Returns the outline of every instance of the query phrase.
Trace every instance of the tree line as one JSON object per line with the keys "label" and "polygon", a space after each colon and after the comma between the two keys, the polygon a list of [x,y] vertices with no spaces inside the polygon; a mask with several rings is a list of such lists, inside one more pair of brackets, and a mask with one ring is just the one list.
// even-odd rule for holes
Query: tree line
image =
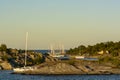
{"label": "tree line", "polygon": [[87,46],[81,45],[72,49],[72,48],[66,52],[66,54],[73,55],[98,55],[98,52],[103,51],[104,55],[106,53],[111,55],[112,56],[119,56],[120,52],[120,40],[119,42],[107,41],[109,42],[104,42],[98,43],[94,45],[89,45]]}

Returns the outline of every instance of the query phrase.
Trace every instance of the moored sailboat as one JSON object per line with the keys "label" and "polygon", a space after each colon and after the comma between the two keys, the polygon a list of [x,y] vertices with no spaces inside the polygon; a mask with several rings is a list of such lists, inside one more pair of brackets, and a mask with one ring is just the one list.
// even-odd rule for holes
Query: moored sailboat
{"label": "moored sailboat", "polygon": [[34,67],[27,66],[27,54],[28,50],[27,52],[27,46],[28,36],[28,32],[26,32],[26,36],[25,49],[25,62],[24,67],[18,68],[13,68],[13,72],[15,73],[19,73],[27,71],[31,71],[35,69]]}

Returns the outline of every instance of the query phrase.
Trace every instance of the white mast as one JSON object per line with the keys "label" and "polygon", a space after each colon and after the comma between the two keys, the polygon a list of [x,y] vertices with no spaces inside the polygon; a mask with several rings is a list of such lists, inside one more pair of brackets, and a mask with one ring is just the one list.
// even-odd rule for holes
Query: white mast
{"label": "white mast", "polygon": [[28,65],[27,64],[26,62],[27,56],[27,46],[28,42],[27,44],[28,40],[28,32],[26,32],[26,36],[25,47],[25,65],[24,66]]}
{"label": "white mast", "polygon": [[64,49],[64,45],[61,45],[62,49],[62,54],[66,53],[65,52]]}
{"label": "white mast", "polygon": [[54,49],[52,44],[50,45],[51,53],[53,56],[54,54]]}
{"label": "white mast", "polygon": [[50,47],[51,55],[53,52],[53,48],[51,44]]}
{"label": "white mast", "polygon": [[59,54],[63,53],[62,52],[61,49],[61,44],[59,42],[58,47]]}

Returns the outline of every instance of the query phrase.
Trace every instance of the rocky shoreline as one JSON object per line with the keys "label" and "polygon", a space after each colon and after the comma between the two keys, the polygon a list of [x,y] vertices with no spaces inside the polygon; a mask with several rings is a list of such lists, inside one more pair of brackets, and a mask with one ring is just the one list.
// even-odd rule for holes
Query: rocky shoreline
{"label": "rocky shoreline", "polygon": [[[107,45],[103,43],[102,43],[98,45],[98,44],[94,46],[88,47],[88,53],[92,53],[88,55],[80,54],[75,54],[81,52],[77,52],[75,51],[80,51],[81,47],[84,48],[86,47],[84,46],[82,46],[74,49],[70,49],[64,56],[69,56],[69,59],[65,60],[64,59],[62,60],[59,58],[52,57],[51,55],[47,53],[43,54],[42,53],[34,52],[33,50],[29,50],[27,53],[27,66],[35,67],[35,69],[34,70],[21,72],[18,74],[35,75],[69,75],[74,74],[72,75],[83,74],[103,74],[120,74],[120,53],[119,46],[116,45],[119,43],[114,43],[114,48],[113,46],[113,42],[108,42],[107,44],[109,44],[109,48],[110,50],[108,52],[108,48],[104,47],[104,48],[100,46],[105,46]],[[24,57],[25,59],[25,50],[20,50],[9,48],[4,44],[1,44],[0,49],[0,70],[12,70],[13,68],[22,67],[24,66],[25,62]],[[84,60],[86,59],[77,60],[75,56],[80,56],[80,55],[84,56],[88,58],[94,58],[94,57],[98,59],[99,60]],[[98,54],[98,53],[102,53],[103,54]],[[99,46],[100,50],[98,48]],[[115,47],[117,46],[118,48]],[[97,49],[99,50],[94,50]],[[90,51],[89,49],[90,47]]]}
{"label": "rocky shoreline", "polygon": [[11,70],[12,68],[11,64],[9,62],[5,61],[4,61],[0,63],[0,69],[3,70]]}
{"label": "rocky shoreline", "polygon": [[[107,74],[120,74],[120,67],[110,62],[107,62],[103,63],[105,62],[100,63],[99,61],[94,61],[78,60],[73,59],[69,60],[59,60],[50,56],[46,56],[48,57],[45,57],[45,62],[41,63],[42,64],[37,64],[31,67],[35,67],[35,69],[30,71],[26,71],[17,73],[13,73],[16,74],[33,75],[94,75],[98,74],[96,75]],[[12,70],[13,66],[8,62],[6,61],[2,61],[0,64],[1,69],[4,70]]]}
{"label": "rocky shoreline", "polygon": [[33,66],[38,68],[35,69],[37,70],[30,71],[26,71],[18,74],[31,75],[93,75],[108,74],[120,74],[120,70],[119,68],[115,68],[111,66],[98,64],[97,62],[80,61],[79,61],[77,62],[73,63],[75,64],[71,64],[68,62],[47,62],[39,65]]}

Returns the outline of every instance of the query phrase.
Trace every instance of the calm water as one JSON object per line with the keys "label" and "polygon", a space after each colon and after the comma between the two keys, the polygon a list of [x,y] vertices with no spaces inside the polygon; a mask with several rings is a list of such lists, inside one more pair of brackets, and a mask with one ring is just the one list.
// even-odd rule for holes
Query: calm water
{"label": "calm water", "polygon": [[13,74],[9,74],[13,71],[0,71],[0,80],[120,80],[120,75],[57,75],[59,76],[55,75],[27,75]]}
{"label": "calm water", "polygon": [[[39,52],[45,54],[43,53],[47,53],[51,51],[49,50],[32,50],[35,52]],[[65,52],[67,51],[66,49]]]}

